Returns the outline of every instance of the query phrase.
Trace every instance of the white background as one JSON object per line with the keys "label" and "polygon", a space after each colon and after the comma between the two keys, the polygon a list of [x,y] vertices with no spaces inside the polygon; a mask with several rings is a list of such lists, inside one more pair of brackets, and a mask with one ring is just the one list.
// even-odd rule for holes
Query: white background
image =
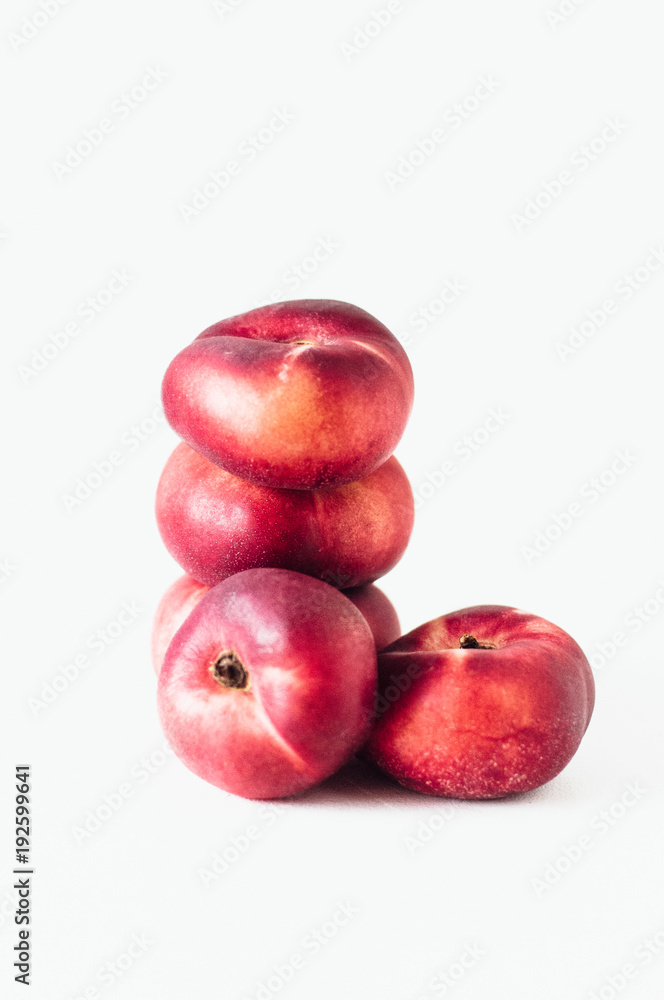
{"label": "white background", "polygon": [[[553,0],[405,1],[375,37],[354,34],[371,17],[371,3],[246,0],[217,11],[210,1],[71,0],[35,31],[24,18],[43,20],[34,1],[5,0],[2,13],[2,193],[1,206],[3,472],[0,544],[3,684],[0,975],[11,987],[13,959],[11,777],[15,763],[32,763],[34,824],[33,996],[230,1000],[259,997],[418,1000],[442,995],[445,969],[454,999],[655,998],[664,980],[661,835],[662,745],[661,315],[664,247],[660,8],[655,3],[588,0],[555,24]],[[168,360],[206,326],[274,296],[348,299],[375,314],[406,341],[417,381],[414,413],[397,453],[423,501],[407,555],[382,585],[397,606],[404,630],[459,607],[486,602],[520,605],[574,634],[597,668],[597,710],[581,749],[563,775],[538,792],[506,802],[453,804],[408,793],[354,768],[285,808],[269,826],[261,805],[223,795],[162,754],[149,649],[150,618],[163,591],[180,572],[160,543],[153,516],[155,483],[176,436],[150,420]],[[231,158],[241,163],[240,174],[189,222],[181,207]],[[253,825],[261,834],[235,864],[205,887],[200,872]],[[86,500],[67,510],[64,497],[118,449],[124,461]],[[619,308],[563,360],[557,347],[609,297]],[[114,124],[99,146],[67,172],[54,166],[105,117]],[[315,955],[302,939],[334,916],[340,902],[358,911]],[[401,183],[388,176],[438,126],[447,138]],[[78,310],[123,268],[132,280],[91,322]],[[138,606],[135,621],[100,654],[87,641],[115,620],[124,601]],[[78,843],[76,829],[127,782],[132,795],[91,835]],[[294,119],[250,162],[241,144],[269,123],[276,108]],[[510,416],[466,461],[458,443],[483,425],[492,407]],[[43,709],[33,703],[81,652],[90,664]],[[137,108],[123,113],[118,105],[151,67],[167,75]],[[451,108],[473,94],[482,76],[500,84],[458,128]],[[125,953],[134,933],[151,942],[119,979],[97,972]],[[322,239],[337,245],[297,288],[293,271]],[[259,989],[297,951],[306,963],[280,991]],[[580,150],[602,133],[609,118],[621,134],[590,160]],[[548,206],[543,186],[567,168],[573,180]],[[440,315],[439,293],[454,278],[465,290]],[[432,490],[426,479],[451,458],[457,473]],[[582,513],[562,532],[552,520],[576,501]],[[58,350],[46,346],[73,321],[79,333]],[[643,279],[629,298],[615,286],[635,271]],[[607,473],[619,450],[632,456],[622,475]],[[603,473],[606,485],[593,502],[588,482]],[[412,321],[422,307],[439,312],[432,322]],[[573,847],[585,834],[592,842],[577,861]],[[635,976],[607,983],[628,962]],[[625,639],[613,656],[608,644],[617,630]],[[148,780],[141,761],[156,753]],[[660,954],[646,962],[649,939]]]}

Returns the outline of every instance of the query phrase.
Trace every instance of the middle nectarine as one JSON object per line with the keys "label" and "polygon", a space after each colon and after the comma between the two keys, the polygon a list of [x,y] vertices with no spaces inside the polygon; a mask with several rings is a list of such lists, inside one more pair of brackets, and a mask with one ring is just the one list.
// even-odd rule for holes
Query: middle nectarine
{"label": "middle nectarine", "polygon": [[156,521],[166,548],[188,574],[209,587],[239,571],[259,567],[285,568],[315,576],[343,589],[374,581],[393,567],[404,552],[412,529],[414,514],[413,494],[406,475],[394,456],[361,481],[326,490],[299,490],[273,489],[239,480],[181,442],[168,459],[159,482],[156,501]]}

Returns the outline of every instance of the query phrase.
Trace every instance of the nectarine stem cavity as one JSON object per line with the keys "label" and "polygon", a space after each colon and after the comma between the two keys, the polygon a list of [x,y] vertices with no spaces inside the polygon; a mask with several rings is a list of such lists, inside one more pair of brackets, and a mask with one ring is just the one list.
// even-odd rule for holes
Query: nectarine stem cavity
{"label": "nectarine stem cavity", "polygon": [[472,634],[465,634],[461,636],[459,643],[461,649],[496,649],[495,645],[491,644],[481,644]]}
{"label": "nectarine stem cavity", "polygon": [[248,686],[249,679],[249,675],[241,661],[234,652],[232,650],[222,652],[211,667],[211,672],[216,681],[221,685],[228,688],[243,689]]}

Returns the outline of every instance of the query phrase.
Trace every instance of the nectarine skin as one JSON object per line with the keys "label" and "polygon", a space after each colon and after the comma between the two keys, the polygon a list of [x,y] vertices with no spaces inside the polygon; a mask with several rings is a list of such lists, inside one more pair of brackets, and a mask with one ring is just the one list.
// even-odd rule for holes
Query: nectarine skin
{"label": "nectarine skin", "polygon": [[159,674],[169,644],[176,632],[200,600],[211,589],[206,585],[198,582],[185,573],[177,579],[164,593],[158,605],[152,622],[151,643],[151,658],[155,673]]}
{"label": "nectarine skin", "polygon": [[162,395],[167,420],[182,439],[203,455],[232,474],[254,483],[278,488],[307,489],[336,486],[366,477],[391,455],[404,430],[413,402],[413,375],[407,355],[394,335],[368,312],[350,304],[333,300],[296,300],[272,304],[221,321],[206,329],[170,363],[163,380]]}
{"label": "nectarine skin", "polygon": [[377,677],[375,645],[369,627],[357,608],[337,590],[314,578],[281,569],[252,569],[235,575],[204,594],[170,643],[158,681],[158,704],[161,723],[168,741],[181,761],[201,778],[232,793],[255,800],[291,796],[319,783],[346,762],[367,738],[375,702]]}
{"label": "nectarine skin", "polygon": [[429,794],[467,799],[496,798],[537,788],[557,775],[574,755],[590,720],[594,702],[593,674],[582,650],[566,632],[543,619],[511,607],[481,606],[466,608],[428,622],[394,642],[379,654],[379,693],[376,724],[364,751],[365,756],[408,788]]}
{"label": "nectarine skin", "polygon": [[[196,605],[210,588],[185,574],[177,579],[164,593],[159,603],[153,619],[151,646],[152,662],[155,673],[159,674],[170,641]],[[344,595],[360,610],[372,632],[377,650],[382,648],[396,639],[401,633],[399,621],[395,608],[385,594],[372,583],[344,591]]]}
{"label": "nectarine skin", "polygon": [[165,547],[191,577],[209,586],[245,569],[260,567],[285,568],[316,576],[342,589],[369,583],[391,570],[403,553],[411,533],[414,515],[413,494],[406,475],[394,456],[363,480],[328,490],[279,490],[248,483],[219,468],[182,442],[168,459],[157,488],[156,519]]}
{"label": "nectarine skin", "polygon": [[372,632],[377,650],[382,649],[396,640],[401,634],[400,622],[395,608],[390,600],[381,589],[372,584],[352,588],[344,591],[345,596],[351,600],[364,616]]}

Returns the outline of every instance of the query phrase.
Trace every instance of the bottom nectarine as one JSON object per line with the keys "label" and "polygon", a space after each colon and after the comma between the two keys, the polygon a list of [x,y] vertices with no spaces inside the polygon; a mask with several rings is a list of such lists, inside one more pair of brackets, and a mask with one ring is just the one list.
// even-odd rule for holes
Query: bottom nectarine
{"label": "bottom nectarine", "polygon": [[347,597],[326,583],[292,571],[276,569],[253,569],[241,572],[215,586],[201,598],[169,644],[158,681],[158,707],[163,730],[175,753],[190,770],[209,782],[235,794],[254,799],[278,798],[301,792],[332,774],[357,751],[367,738],[374,709],[377,679],[375,643],[364,617]]}

